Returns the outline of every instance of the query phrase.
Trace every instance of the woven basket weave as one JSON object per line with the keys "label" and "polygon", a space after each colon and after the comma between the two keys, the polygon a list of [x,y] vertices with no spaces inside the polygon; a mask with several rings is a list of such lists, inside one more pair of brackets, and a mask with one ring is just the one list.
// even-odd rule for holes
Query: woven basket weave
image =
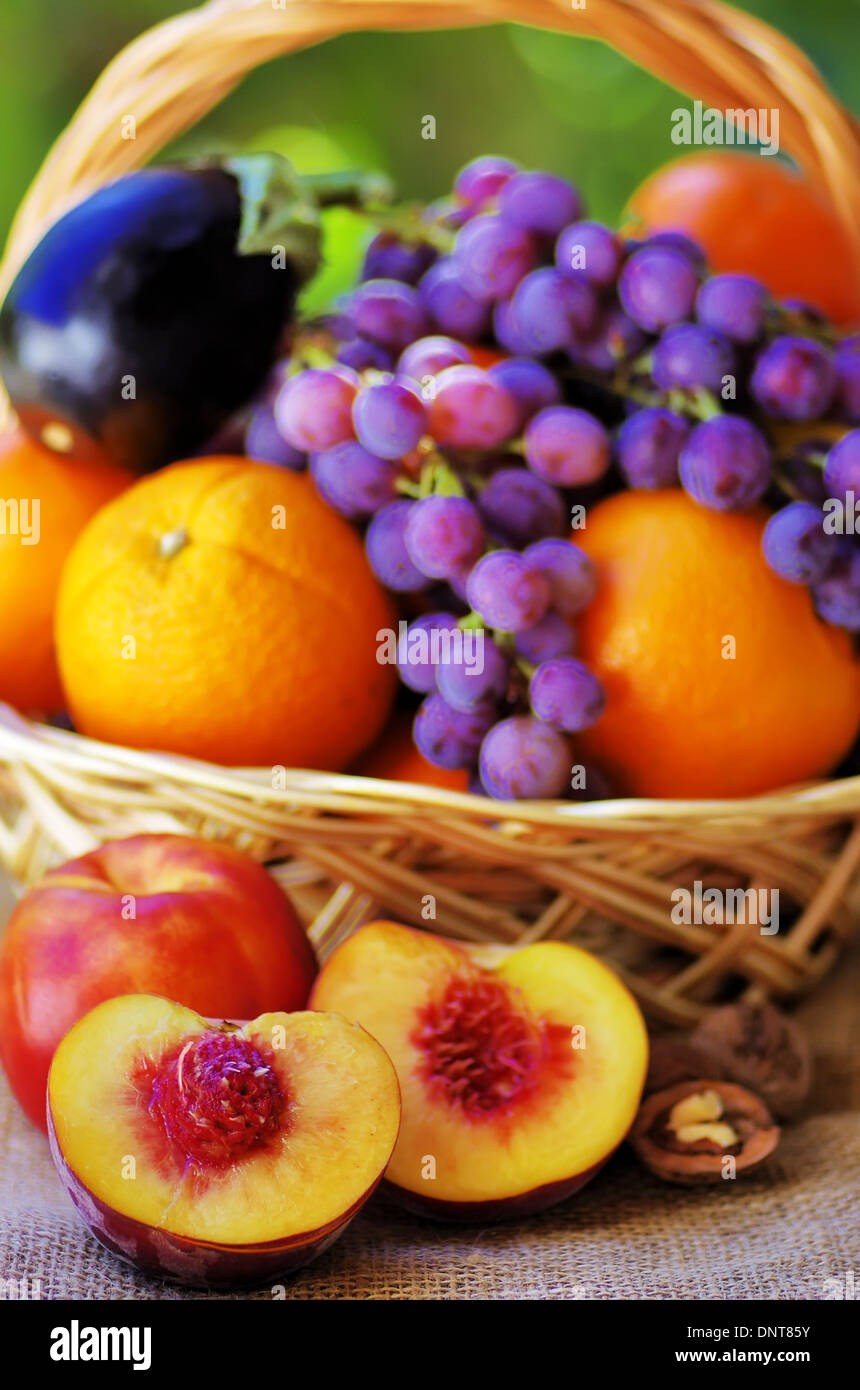
{"label": "woven basket weave", "polygon": [[[28,721],[0,705],[0,860],[20,883],[31,883],[47,867],[110,838],[145,831],[189,832],[228,838],[268,864],[306,912],[314,941],[323,954],[364,919],[382,913],[465,940],[511,943],[570,937],[610,958],[654,1020],[691,1024],[716,1001],[744,993],[788,999],[807,990],[827,971],[860,915],[860,776],[743,800],[504,804],[432,788],[291,769],[273,785],[272,769],[236,770],[110,746]],[[778,108],[785,147],[842,219],[860,261],[860,133],[800,51],[760,21],[711,0],[589,0],[581,10],[565,0],[283,0],[211,0],[208,5],[160,24],[112,61],[45,162],[14,223],[0,274],[0,294],[50,222],[101,184],[144,163],[216,105],[251,68],[277,55],[357,29],[435,29],[514,21],[603,39],[675,87],[719,109]],[[683,925],[671,921],[671,890],[700,881],[707,887],[780,890],[780,931],[766,936],[756,923]],[[122,139],[123,117],[135,114],[136,139]]]}

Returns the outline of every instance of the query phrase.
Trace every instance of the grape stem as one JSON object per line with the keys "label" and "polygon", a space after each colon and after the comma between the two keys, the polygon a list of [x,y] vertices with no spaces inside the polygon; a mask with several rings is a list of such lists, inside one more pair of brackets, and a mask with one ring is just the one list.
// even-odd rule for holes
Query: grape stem
{"label": "grape stem", "polygon": [[391,203],[394,196],[393,186],[389,178],[382,173],[357,170],[338,170],[300,175],[298,181],[319,209],[337,206],[364,210]]}
{"label": "grape stem", "polygon": [[470,612],[458,619],[457,625],[462,630],[480,630],[485,628],[485,624],[481,615],[473,610],[470,610]]}
{"label": "grape stem", "polygon": [[421,471],[418,496],[423,499],[432,495],[438,496],[461,497],[465,496],[465,490],[461,481],[449,464],[439,453],[432,453],[426,460]]}

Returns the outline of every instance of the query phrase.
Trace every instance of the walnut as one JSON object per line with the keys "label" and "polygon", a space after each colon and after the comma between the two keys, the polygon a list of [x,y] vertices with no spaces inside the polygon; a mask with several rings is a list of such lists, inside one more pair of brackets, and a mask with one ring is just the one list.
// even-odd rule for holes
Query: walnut
{"label": "walnut", "polygon": [[640,1160],[655,1175],[667,1181],[688,1185],[720,1182],[727,1176],[750,1170],[765,1161],[776,1147],[781,1133],[763,1102],[759,1097],[735,1084],[718,1079],[681,1082],[651,1095],[644,1101],[630,1135],[630,1142]]}
{"label": "walnut", "polygon": [[717,1009],[696,1028],[690,1040],[691,1046],[704,1052],[715,1062],[716,1073],[756,1092],[766,1103],[774,1115],[781,1119],[792,1118],[801,1108],[811,1085],[811,1060],[808,1044],[798,1025],[770,1003],[753,1004],[740,1002]]}
{"label": "walnut", "polygon": [[705,1076],[715,1076],[719,1078],[728,1079],[722,1067],[706,1048],[694,1046],[689,1035],[676,1033],[651,1037],[649,1064],[644,1090],[645,1096],[686,1080],[697,1080]]}

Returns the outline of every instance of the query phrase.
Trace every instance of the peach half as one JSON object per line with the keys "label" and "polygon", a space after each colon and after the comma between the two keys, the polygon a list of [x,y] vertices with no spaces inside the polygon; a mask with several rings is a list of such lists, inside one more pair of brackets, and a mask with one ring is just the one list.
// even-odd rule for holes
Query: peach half
{"label": "peach half", "polygon": [[155,995],[125,995],[101,1003],[73,1026],[56,1051],[48,1079],[48,1117],[52,1154],[61,1179],[88,1227],[108,1249],[151,1275],[212,1288],[257,1284],[301,1268],[334,1242],[379,1183],[397,1137],[400,1111],[397,1075],[381,1046],[359,1026],[333,1013],[269,1013],[243,1025],[210,1022],[182,1006]]}
{"label": "peach half", "polygon": [[553,941],[517,948],[467,947],[387,921],[360,927],[327,961],[311,993],[311,1008],[337,1011],[358,1022],[382,1044],[395,1065],[403,1098],[400,1134],[386,1173],[386,1186],[409,1209],[445,1219],[486,1220],[535,1212],[564,1199],[589,1180],[624,1139],[635,1118],[647,1068],[647,1034],[639,1008],[623,984],[603,963],[577,947]]}

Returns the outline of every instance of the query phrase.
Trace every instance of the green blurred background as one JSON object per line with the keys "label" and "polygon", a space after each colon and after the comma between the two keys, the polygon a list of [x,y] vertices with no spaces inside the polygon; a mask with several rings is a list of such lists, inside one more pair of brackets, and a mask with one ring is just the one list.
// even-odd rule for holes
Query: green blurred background
{"label": "green blurred background", "polygon": [[[629,194],[650,170],[686,151],[670,144],[670,114],[682,101],[676,93],[601,43],[513,26],[424,34],[373,33],[347,36],[259,68],[179,146],[182,152],[199,147],[278,148],[303,168],[361,165],[388,171],[404,197],[432,198],[446,191],[457,168],[478,152],[496,152],[571,176],[584,190],[592,215],[616,220]],[[173,0],[3,0],[0,9],[0,125],[4,157],[0,163],[0,220],[4,235],[18,202],[48,149],[111,56],[142,30],[185,7]],[[860,79],[856,55],[860,16],[859,0],[757,0],[746,8],[782,29],[811,56],[844,102],[856,110]],[[345,225],[335,231],[339,268],[325,292],[339,288],[356,230]],[[421,120],[426,114],[436,117],[436,140],[421,139]]]}

